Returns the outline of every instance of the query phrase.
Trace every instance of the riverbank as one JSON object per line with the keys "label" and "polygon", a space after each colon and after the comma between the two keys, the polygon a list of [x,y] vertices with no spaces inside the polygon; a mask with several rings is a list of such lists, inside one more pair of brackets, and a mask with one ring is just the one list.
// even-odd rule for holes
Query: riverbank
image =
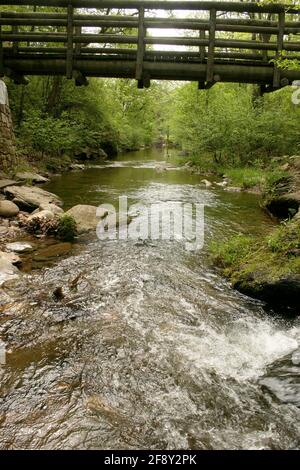
{"label": "riverbank", "polygon": [[268,236],[263,239],[238,235],[234,237],[228,242],[222,245],[214,243],[211,248],[214,263],[221,268],[224,275],[228,277],[233,287],[246,295],[265,301],[276,309],[280,309],[286,316],[291,312],[299,315],[300,273],[300,212],[294,219],[281,225]]}
{"label": "riverbank", "polygon": [[[64,212],[62,200],[52,192],[46,191],[43,187],[56,173],[37,173],[37,167],[26,166],[26,171],[19,171],[0,175],[0,286],[4,286],[8,282],[18,278],[21,273],[48,266],[57,260],[78,251],[79,243],[78,236],[96,229],[97,224],[101,218],[101,214],[96,218],[96,206],[76,206],[70,211]],[[85,165],[73,163],[63,167],[63,171],[81,171],[85,169]]]}
{"label": "riverbank", "polygon": [[274,173],[264,180],[261,205],[270,215],[281,221],[281,225],[270,235],[264,238],[249,237],[238,235],[223,244],[212,244],[211,250],[214,263],[221,268],[223,273],[230,281],[232,286],[243,293],[262,300],[279,309],[288,309],[283,313],[287,314],[290,309],[292,313],[299,314],[300,280],[300,157],[294,156],[281,159],[280,171],[275,178]]}

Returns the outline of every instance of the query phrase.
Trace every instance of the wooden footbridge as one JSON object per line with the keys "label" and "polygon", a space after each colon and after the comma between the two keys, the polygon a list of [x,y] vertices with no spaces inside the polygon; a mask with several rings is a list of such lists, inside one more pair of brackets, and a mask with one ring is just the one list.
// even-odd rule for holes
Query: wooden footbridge
{"label": "wooden footbridge", "polygon": [[109,0],[0,0],[0,76],[9,76],[17,83],[26,83],[26,75],[65,75],[70,79],[74,78],[77,85],[87,84],[87,77],[103,77],[132,78],[137,80],[139,87],[149,87],[151,79],[197,81],[200,88],[208,88],[218,81],[227,82],[254,83],[261,85],[263,91],[271,91],[287,85],[300,78],[300,70],[284,67],[285,60],[290,59],[294,65],[300,56],[300,10],[294,7],[288,7],[278,4],[265,4],[242,2],[207,1]]}

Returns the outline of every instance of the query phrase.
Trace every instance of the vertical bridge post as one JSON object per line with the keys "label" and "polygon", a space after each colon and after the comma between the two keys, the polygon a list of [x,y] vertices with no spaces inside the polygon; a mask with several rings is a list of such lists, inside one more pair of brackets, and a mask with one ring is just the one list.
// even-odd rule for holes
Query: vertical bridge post
{"label": "vertical bridge post", "polygon": [[73,14],[74,10],[73,6],[70,2],[67,9],[67,43],[66,64],[66,73],[67,79],[72,79],[73,73]]}
{"label": "vertical bridge post", "polygon": [[210,20],[209,41],[208,53],[207,64],[207,69],[206,80],[209,84],[214,82],[214,62],[215,44],[216,22],[216,10],[217,9],[213,8],[210,11]]}
{"label": "vertical bridge post", "polygon": [[136,80],[138,81],[138,85],[139,89],[144,87],[143,66],[145,50],[145,40],[146,30],[144,21],[145,15],[145,11],[144,7],[140,7],[139,9],[139,13],[138,36],[137,58],[136,67]]}
{"label": "vertical bridge post", "polygon": [[[18,53],[18,42],[14,41],[16,42],[13,42],[13,54],[15,57]],[[12,34],[17,35],[18,33],[18,25],[13,25],[12,28]]]}
{"label": "vertical bridge post", "polygon": [[[284,40],[285,18],[285,12],[281,12],[278,16],[279,16],[278,21],[278,29],[277,44],[277,48],[275,60],[279,62],[284,46]],[[274,88],[279,88],[280,86],[280,68],[276,62],[274,65],[273,87]]]}
{"label": "vertical bridge post", "polygon": [[[76,42],[75,47],[75,54],[76,56],[81,54],[81,44],[80,42]],[[80,37],[82,31],[81,30],[81,26],[76,26],[75,29],[75,33],[76,37]]]}
{"label": "vertical bridge post", "polygon": [[[204,45],[200,45],[199,48],[200,59],[200,63],[203,64],[205,63],[205,56],[206,50]],[[200,41],[201,40],[205,40],[206,38],[206,34],[205,29],[200,29],[199,34]],[[205,81],[199,81],[198,84],[198,89],[204,89],[205,87]]]}

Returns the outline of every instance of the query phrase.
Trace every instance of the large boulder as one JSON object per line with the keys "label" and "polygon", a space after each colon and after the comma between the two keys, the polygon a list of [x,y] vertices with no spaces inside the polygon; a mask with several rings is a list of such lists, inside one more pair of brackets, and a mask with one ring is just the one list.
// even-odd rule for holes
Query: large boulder
{"label": "large boulder", "polygon": [[[102,209],[99,213],[99,209],[97,207],[89,205],[76,205],[66,212],[66,214],[72,216],[76,222],[78,235],[90,231],[95,230],[99,222],[108,214],[108,210]],[[96,214],[98,209],[98,215]]]}
{"label": "large boulder", "polygon": [[15,175],[16,179],[24,181],[30,181],[33,183],[41,184],[44,183],[49,182],[49,179],[42,176],[38,174],[30,172],[20,172]]}
{"label": "large boulder", "polygon": [[17,279],[20,274],[19,270],[15,267],[12,261],[14,261],[9,255],[8,253],[0,252],[0,286],[1,286],[6,282],[10,280]]}
{"label": "large boulder", "polygon": [[4,190],[5,188],[9,186],[16,185],[17,183],[16,181],[5,178],[6,179],[0,179],[0,191]]}
{"label": "large boulder", "polygon": [[102,148],[98,147],[83,147],[74,152],[74,157],[78,160],[82,161],[91,160],[101,159],[103,160],[107,159],[108,155],[107,154]]}
{"label": "large boulder", "polygon": [[40,207],[41,204],[54,204],[59,206],[63,205],[62,204],[61,200],[54,194],[44,190],[38,187],[20,186],[12,186],[5,188],[4,192],[20,209],[25,211],[32,212],[36,209]]}
{"label": "large boulder", "polygon": [[233,283],[233,287],[235,288],[244,294],[264,301],[277,308],[281,308],[283,307],[295,310],[299,308],[300,282],[300,275],[295,274],[288,276],[284,276],[274,280],[270,279],[259,279],[265,274],[261,272],[252,272],[240,277],[237,281]]}
{"label": "large boulder", "polygon": [[17,205],[16,204],[12,202],[7,200],[2,200],[4,201],[0,201],[0,216],[3,217],[7,218],[14,217],[19,214],[19,209]]}
{"label": "large boulder", "polygon": [[290,193],[286,193],[270,199],[266,204],[266,207],[269,212],[275,216],[281,219],[286,219],[295,214],[298,210],[300,206],[300,191]]}

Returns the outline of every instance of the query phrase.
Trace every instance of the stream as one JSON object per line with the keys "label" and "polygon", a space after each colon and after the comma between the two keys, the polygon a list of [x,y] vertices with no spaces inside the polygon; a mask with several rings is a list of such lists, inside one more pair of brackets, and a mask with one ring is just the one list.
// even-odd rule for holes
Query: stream
{"label": "stream", "polygon": [[[16,285],[5,290],[9,305],[6,312],[0,311],[0,334],[6,346],[6,364],[0,367],[0,448],[5,449],[294,449],[300,447],[300,322],[267,310],[264,304],[232,290],[229,284],[211,265],[208,252],[209,242],[227,239],[232,233],[266,234],[274,224],[259,207],[257,194],[226,192],[222,188],[206,189],[200,183],[202,178],[186,169],[173,167],[163,151],[154,149],[124,154],[115,161],[92,165],[84,171],[71,172],[55,177],[44,188],[63,198],[65,210],[77,204],[116,204],[120,195],[127,195],[129,203],[147,207],[154,202],[197,202],[205,205],[205,245],[200,251],[187,251],[183,240],[99,240],[93,235],[81,242],[81,248],[51,266],[23,275]],[[58,302],[51,294],[58,286],[63,288],[64,298]],[[71,281],[79,275],[76,287]]]}

